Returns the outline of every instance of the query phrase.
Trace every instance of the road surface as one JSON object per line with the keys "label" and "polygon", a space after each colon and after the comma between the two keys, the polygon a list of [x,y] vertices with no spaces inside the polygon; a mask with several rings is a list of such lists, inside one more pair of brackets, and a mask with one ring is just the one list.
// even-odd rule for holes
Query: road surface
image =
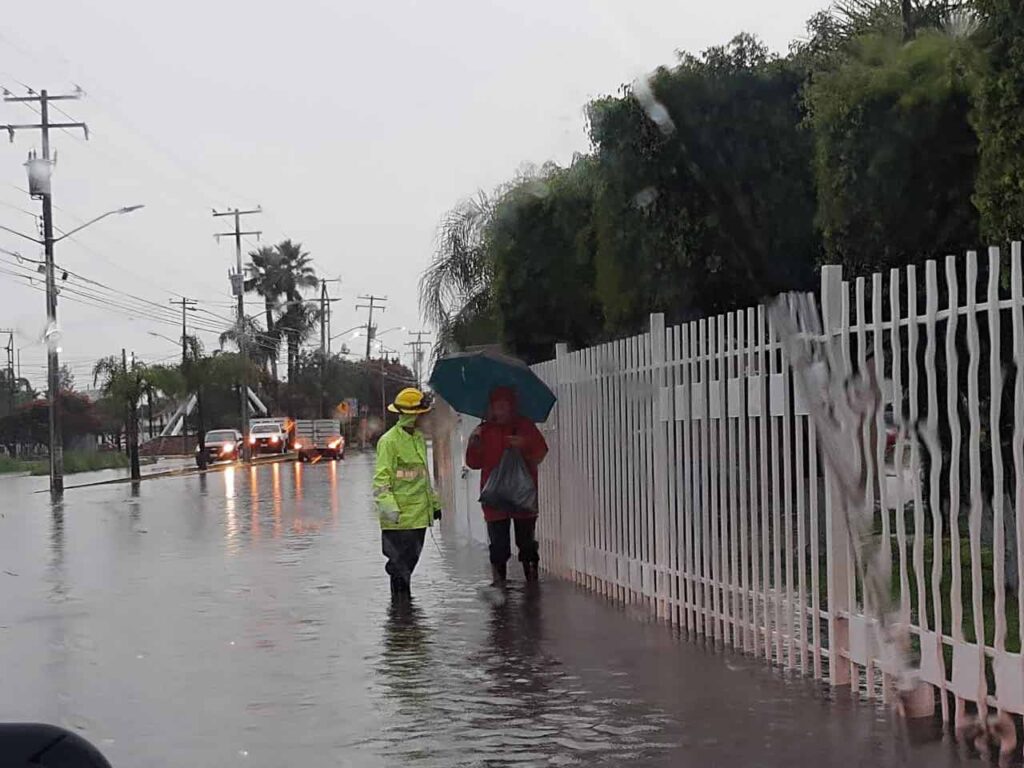
{"label": "road surface", "polygon": [[490,599],[483,551],[429,538],[414,584],[414,605],[405,611],[391,608],[370,495],[371,457],[354,455],[342,464],[275,464],[200,476],[145,481],[137,488],[117,484],[69,491],[62,507],[51,513],[42,478],[0,478],[4,503],[0,526],[0,720],[43,720],[73,729],[96,743],[117,766],[622,766],[954,765],[954,750],[944,743],[912,748],[903,759],[886,714],[864,704],[831,700],[811,683],[784,679],[755,661],[715,652],[679,639],[668,630],[560,582],[546,581],[535,596],[514,583],[504,604]]}

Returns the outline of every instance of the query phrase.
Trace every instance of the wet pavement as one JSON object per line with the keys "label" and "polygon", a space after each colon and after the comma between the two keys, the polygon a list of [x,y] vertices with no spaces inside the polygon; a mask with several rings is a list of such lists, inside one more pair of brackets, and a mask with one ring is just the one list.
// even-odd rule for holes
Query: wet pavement
{"label": "wet pavement", "polygon": [[63,507],[51,513],[42,478],[0,478],[0,720],[46,720],[75,730],[99,745],[115,766],[620,766],[954,765],[953,749],[942,742],[903,751],[886,714],[865,704],[832,699],[810,682],[785,679],[755,661],[708,650],[562,582],[546,581],[534,595],[515,583],[503,603],[484,587],[485,557],[481,550],[428,538],[408,608],[391,607],[370,496],[371,458],[354,454],[344,464],[276,464],[198,476],[145,481],[136,488],[116,484],[69,491]]}

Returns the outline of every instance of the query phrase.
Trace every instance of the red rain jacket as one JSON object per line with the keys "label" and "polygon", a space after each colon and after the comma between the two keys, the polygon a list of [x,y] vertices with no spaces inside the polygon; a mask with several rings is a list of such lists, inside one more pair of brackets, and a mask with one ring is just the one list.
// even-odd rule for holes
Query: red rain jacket
{"label": "red rain jacket", "polygon": [[[491,421],[482,422],[470,440],[466,455],[466,466],[481,471],[481,490],[485,485],[491,472],[497,466],[506,447],[505,438],[515,434],[523,438],[524,444],[520,449],[536,485],[538,478],[538,466],[548,452],[548,447],[544,438],[534,423],[524,417],[516,415],[506,424],[501,424]],[[484,506],[483,510],[486,522],[495,522],[513,517],[524,518],[536,517],[536,513],[531,511],[509,513]]]}

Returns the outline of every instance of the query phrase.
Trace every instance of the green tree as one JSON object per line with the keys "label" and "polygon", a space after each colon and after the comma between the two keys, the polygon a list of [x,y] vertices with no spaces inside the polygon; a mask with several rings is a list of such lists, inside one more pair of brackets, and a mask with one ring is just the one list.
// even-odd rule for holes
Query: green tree
{"label": "green tree", "polygon": [[974,119],[980,142],[980,159],[974,199],[980,213],[982,234],[990,242],[1005,242],[1020,239],[1024,230],[1024,129],[1019,116],[1024,113],[1024,5],[1018,0],[976,0],[983,19],[983,30],[979,36],[986,52],[987,70],[981,79]]}
{"label": "green tree", "polygon": [[977,51],[970,40],[928,29],[907,44],[894,35],[872,34],[854,40],[848,57],[833,70],[819,74],[808,89],[809,124],[815,139],[814,165],[818,189],[818,221],[824,237],[828,262],[846,265],[854,275],[922,261],[973,246],[978,238],[978,216],[971,199],[978,160],[978,140],[967,119],[978,71]]}
{"label": "green tree", "polygon": [[301,300],[303,290],[317,288],[319,282],[316,272],[312,264],[312,259],[308,252],[303,251],[301,243],[293,243],[289,238],[275,246],[279,267],[282,272],[281,284],[282,294],[290,301]]}
{"label": "green tree", "polygon": [[[241,355],[216,352],[212,355],[205,355],[198,337],[190,336],[186,340],[186,355],[182,364],[167,366],[154,366],[147,370],[147,378],[151,386],[172,397],[183,400],[195,396],[195,411],[198,453],[202,467],[205,463],[205,434],[212,415],[215,426],[227,426],[238,422],[238,406],[237,393],[233,391],[237,382],[248,376],[253,381],[259,376],[255,363],[245,363]],[[210,412],[211,398],[221,406],[214,413]],[[220,394],[227,392],[227,398]]]}
{"label": "green tree", "polygon": [[146,364],[133,360],[130,367],[125,361],[123,356],[108,356],[96,361],[93,370],[93,386],[99,386],[106,397],[121,408],[124,415],[125,432],[127,436],[132,479],[137,480],[141,478],[138,449],[138,408],[141,400],[150,386],[147,378],[148,372]]}
{"label": "green tree", "polygon": [[75,390],[75,378],[72,371],[66,364],[62,364],[59,369],[58,374],[58,386],[62,392],[70,392]]}
{"label": "green tree", "polygon": [[765,294],[808,285],[821,245],[813,224],[814,185],[809,163],[810,137],[802,127],[803,113],[799,95],[806,75],[801,68],[772,56],[756,38],[740,34],[727,45],[710,48],[699,56],[682,53],[677,68],[657,70],[648,82],[625,89],[621,96],[602,98],[589,105],[590,135],[604,177],[595,203],[596,287],[609,333],[634,332],[642,327],[649,312],[664,311],[672,321],[749,305]]}
{"label": "green tree", "polygon": [[286,275],[279,252],[276,248],[264,246],[249,253],[249,263],[247,267],[250,277],[246,280],[245,287],[246,291],[254,291],[264,299],[264,306],[266,327],[265,340],[271,347],[268,351],[269,362],[273,381],[278,381],[278,346],[281,338],[275,332],[275,313],[279,299],[286,291]]}
{"label": "green tree", "polygon": [[602,333],[603,319],[594,290],[595,283],[593,208],[599,177],[599,167],[592,157],[578,157],[568,169],[549,165],[533,178],[525,178],[502,195],[489,224],[487,238],[493,266],[492,299],[500,317],[502,340],[508,350],[531,362],[553,357],[555,343],[562,341],[582,347]]}
{"label": "green tree", "polygon": [[285,311],[280,315],[277,326],[286,343],[287,351],[288,374],[290,379],[295,375],[300,357],[300,346],[312,337],[320,317],[319,309],[301,300],[294,300],[289,302]]}
{"label": "green tree", "polygon": [[[3,417],[0,427],[3,431],[17,434],[19,441],[28,442],[40,446],[49,446],[49,402],[45,399],[25,399],[13,412]],[[94,404],[82,395],[72,392],[64,392],[59,400],[63,442],[64,448],[71,448],[75,440],[85,436],[100,434],[102,429],[97,408]]]}

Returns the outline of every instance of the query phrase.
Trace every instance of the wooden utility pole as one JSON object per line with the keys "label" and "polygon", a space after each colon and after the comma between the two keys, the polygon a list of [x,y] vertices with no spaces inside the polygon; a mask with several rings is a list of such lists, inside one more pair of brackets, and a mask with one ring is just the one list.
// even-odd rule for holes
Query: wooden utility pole
{"label": "wooden utility pole", "polygon": [[[180,299],[169,300],[171,304],[180,304],[182,313],[181,345],[182,359],[182,376],[185,376],[185,367],[187,363],[187,315],[189,311],[196,312],[196,306],[198,302],[184,296]],[[191,394],[186,385],[185,400],[186,405],[182,415],[182,450],[184,454],[188,455],[188,427],[187,423],[188,413],[188,404]],[[152,428],[152,416],[150,412],[150,432]]]}
{"label": "wooden utility pole", "polygon": [[369,310],[366,328],[366,346],[365,359],[369,361],[370,355],[371,345],[375,331],[373,324],[373,315],[374,309],[380,309],[383,313],[386,309],[382,302],[387,301],[387,296],[381,297],[373,295],[365,295],[356,297],[359,301],[368,301],[368,304],[357,304],[356,309],[367,309]]}
{"label": "wooden utility pole", "polygon": [[242,457],[245,461],[249,458],[248,439],[249,428],[248,375],[248,353],[246,339],[244,301],[245,285],[242,258],[242,236],[255,236],[259,238],[261,231],[241,231],[241,216],[263,213],[261,207],[255,209],[243,211],[236,208],[224,212],[213,211],[213,217],[230,216],[234,218],[234,231],[214,234],[219,243],[220,237],[233,237],[236,245],[236,270],[234,274],[229,274],[233,293],[237,298],[238,343],[242,359],[242,371],[240,391],[241,431],[243,435]]}
{"label": "wooden utility pole", "polygon": [[14,415],[16,404],[16,395],[19,384],[15,374],[15,329],[0,329],[0,333],[8,333],[8,341],[5,348],[7,355],[8,407],[8,417],[11,425],[10,446],[14,453],[18,453],[15,429],[16,420]]}
{"label": "wooden utility pole", "polygon": [[409,341],[406,345],[413,348],[413,361],[414,373],[417,388],[422,389],[422,364],[424,357],[423,347],[432,345],[429,340],[423,340],[423,336],[430,332],[421,330],[419,331],[410,331],[410,335],[416,337],[416,341]]}
{"label": "wooden utility pole", "polygon": [[80,93],[51,96],[45,88],[37,94],[31,91],[28,96],[14,96],[5,91],[5,102],[37,104],[41,122],[33,124],[4,125],[0,128],[7,131],[12,141],[17,130],[39,130],[41,135],[42,157],[30,154],[27,164],[30,196],[42,201],[43,233],[47,311],[47,381],[49,408],[49,439],[50,499],[56,501],[64,497],[62,429],[60,411],[59,361],[57,319],[57,298],[54,271],[54,245],[52,211],[51,179],[53,162],[50,151],[50,129],[81,129],[88,139],[88,128],[84,122],[52,123],[49,118],[49,102],[79,99]]}
{"label": "wooden utility pole", "polygon": [[329,296],[327,284],[333,282],[340,282],[340,279],[331,279],[321,278],[320,313],[320,335],[319,406],[319,417],[324,419],[326,410],[325,397],[325,373],[327,358],[330,353],[330,304],[337,300]]}

